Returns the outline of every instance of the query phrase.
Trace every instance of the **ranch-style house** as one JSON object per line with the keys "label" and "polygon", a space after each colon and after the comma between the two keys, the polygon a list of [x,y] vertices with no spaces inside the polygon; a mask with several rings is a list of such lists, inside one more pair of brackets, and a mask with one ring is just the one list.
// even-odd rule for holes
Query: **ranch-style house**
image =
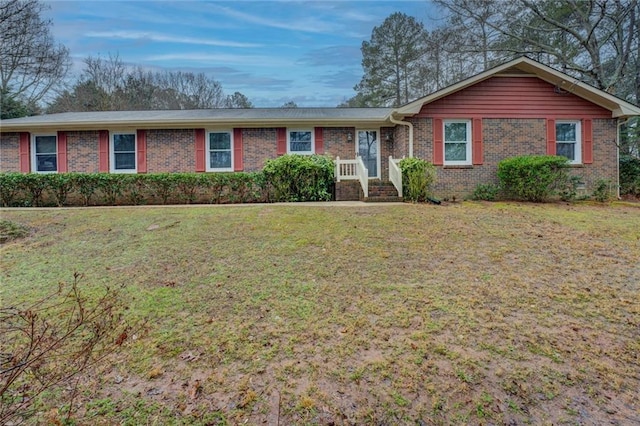
{"label": "ranch-style house", "polygon": [[613,191],[618,185],[618,126],[631,116],[640,116],[640,108],[528,58],[518,58],[397,108],[275,108],[142,111],[71,112],[4,120],[0,122],[0,172],[49,173],[80,172],[92,173],[223,172],[260,170],[267,160],[286,153],[330,155],[336,162],[336,199],[345,200],[369,197],[371,186],[379,182],[391,182],[401,192],[401,176],[397,164],[401,158],[414,156],[432,162],[437,168],[436,196],[464,198],[480,183],[497,183],[497,163],[505,158],[525,154],[563,155],[570,159],[573,173],[580,176],[584,191],[589,193],[600,178],[612,182]]}

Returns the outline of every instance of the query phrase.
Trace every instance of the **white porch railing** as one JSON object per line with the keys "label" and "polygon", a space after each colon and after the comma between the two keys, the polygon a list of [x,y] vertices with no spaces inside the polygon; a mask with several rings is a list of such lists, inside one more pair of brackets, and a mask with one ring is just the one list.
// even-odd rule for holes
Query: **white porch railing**
{"label": "white porch railing", "polygon": [[403,197],[402,182],[402,173],[398,165],[401,159],[393,159],[392,156],[389,156],[389,176],[390,180],[393,184],[397,191],[399,197]]}
{"label": "white porch railing", "polygon": [[368,170],[365,166],[362,157],[358,156],[353,160],[341,160],[340,157],[336,157],[335,163],[336,167],[335,177],[337,182],[344,180],[359,180],[365,197],[368,197]]}

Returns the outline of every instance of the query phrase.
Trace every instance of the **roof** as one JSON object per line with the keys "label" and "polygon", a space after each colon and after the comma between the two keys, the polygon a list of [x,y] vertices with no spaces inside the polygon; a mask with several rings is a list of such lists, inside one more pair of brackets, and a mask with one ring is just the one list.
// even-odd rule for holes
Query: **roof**
{"label": "roof", "polygon": [[83,129],[83,130],[124,127],[151,128],[188,128],[218,125],[252,127],[272,126],[276,124],[343,125],[352,125],[356,123],[384,124],[393,110],[392,108],[251,108],[249,109],[216,109],[182,110],[126,111],[68,112],[2,120],[2,131],[16,131],[29,129],[34,127],[45,128]]}
{"label": "roof", "polygon": [[632,104],[545,65],[525,57],[521,57],[488,70],[398,108],[271,108],[130,111],[71,112],[1,120],[0,131],[6,132],[32,130],[94,130],[132,127],[139,128],[197,128],[213,126],[240,127],[310,126],[392,125],[390,117],[400,118],[417,114],[423,106],[494,76],[515,74],[535,76],[566,91],[585,99],[610,111],[613,118],[623,118],[640,115],[640,108]]}
{"label": "roof", "polygon": [[640,108],[615,96],[587,84],[541,63],[525,57],[520,57],[471,77],[402,106],[394,111],[394,116],[403,117],[418,114],[423,105],[430,103],[485,80],[499,74],[504,74],[513,72],[535,76],[553,85],[587,100],[612,112],[612,118],[624,118],[634,116],[640,116]]}

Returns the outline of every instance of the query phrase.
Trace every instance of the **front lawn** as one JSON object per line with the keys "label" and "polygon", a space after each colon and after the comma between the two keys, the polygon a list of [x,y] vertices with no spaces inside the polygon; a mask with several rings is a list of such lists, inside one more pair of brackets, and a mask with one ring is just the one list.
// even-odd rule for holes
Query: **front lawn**
{"label": "front lawn", "polygon": [[[27,227],[29,235],[1,245],[0,299],[5,306],[36,300],[79,271],[86,286],[125,285],[131,318],[149,317],[146,332],[132,339],[98,371],[91,371],[83,378],[82,395],[73,418],[79,424],[408,424],[625,424],[640,423],[640,208],[628,206],[496,203],[462,203],[443,206],[405,204],[347,207],[290,205],[2,210],[2,219]],[[51,393],[34,422],[42,422],[64,409]]]}

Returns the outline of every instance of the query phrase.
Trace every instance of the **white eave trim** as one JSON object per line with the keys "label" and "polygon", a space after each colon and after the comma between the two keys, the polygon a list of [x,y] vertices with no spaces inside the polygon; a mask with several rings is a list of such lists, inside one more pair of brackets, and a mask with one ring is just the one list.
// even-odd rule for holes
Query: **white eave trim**
{"label": "white eave trim", "polygon": [[349,118],[328,120],[320,118],[316,120],[307,118],[299,119],[292,118],[284,120],[278,119],[244,120],[215,119],[192,121],[194,120],[122,120],[92,121],[30,122],[10,124],[0,123],[0,132],[7,132],[60,130],[73,131],[88,130],[102,130],[115,127],[122,128],[145,129],[182,129],[205,128],[221,126],[235,128],[268,128],[297,126],[310,127],[344,127],[375,126],[384,127],[390,125],[389,114],[383,118],[378,117],[372,118]]}

